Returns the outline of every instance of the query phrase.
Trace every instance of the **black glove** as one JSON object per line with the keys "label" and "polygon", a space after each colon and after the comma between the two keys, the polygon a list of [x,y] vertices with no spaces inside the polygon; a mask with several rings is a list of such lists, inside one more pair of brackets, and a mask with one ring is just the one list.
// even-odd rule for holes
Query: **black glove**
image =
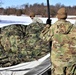
{"label": "black glove", "polygon": [[49,19],[47,19],[46,24],[51,24],[51,20]]}

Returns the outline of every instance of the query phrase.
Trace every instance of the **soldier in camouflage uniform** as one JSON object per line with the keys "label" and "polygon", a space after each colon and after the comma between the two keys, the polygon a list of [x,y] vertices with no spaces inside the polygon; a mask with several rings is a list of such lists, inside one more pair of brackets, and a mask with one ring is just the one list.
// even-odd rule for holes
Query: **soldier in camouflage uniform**
{"label": "soldier in camouflage uniform", "polygon": [[42,31],[40,35],[40,38],[43,39],[43,40],[49,42],[47,41],[52,41],[52,48],[51,55],[52,69],[51,67],[52,71],[52,75],[76,75],[76,27],[73,25],[68,21],[66,21],[67,15],[66,9],[64,8],[62,8],[58,10],[57,15],[58,21],[55,22],[51,27],[48,25],[46,25],[46,26]]}

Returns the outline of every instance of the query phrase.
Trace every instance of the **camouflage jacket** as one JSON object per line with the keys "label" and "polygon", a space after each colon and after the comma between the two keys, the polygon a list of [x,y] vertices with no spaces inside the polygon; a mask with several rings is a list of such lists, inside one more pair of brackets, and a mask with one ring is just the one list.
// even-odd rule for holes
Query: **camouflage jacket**
{"label": "camouflage jacket", "polygon": [[38,23],[32,23],[26,26],[26,25],[17,24],[11,25],[4,27],[1,28],[0,41],[0,67],[6,67],[16,65],[23,62],[33,61],[39,59],[44,56],[48,53],[49,53],[49,50],[48,43],[46,43],[42,40],[39,38],[40,33],[43,28],[45,25],[46,24],[40,23],[36,22]]}
{"label": "camouflage jacket", "polygon": [[44,40],[45,41],[50,41],[51,40],[52,41],[52,45],[51,58],[52,61],[57,61],[68,62],[72,61],[70,62],[76,62],[75,57],[76,59],[76,27],[74,26],[69,22],[65,20],[58,20],[58,21],[54,23],[51,27],[47,28],[45,27],[42,31],[40,35],[40,38]]}

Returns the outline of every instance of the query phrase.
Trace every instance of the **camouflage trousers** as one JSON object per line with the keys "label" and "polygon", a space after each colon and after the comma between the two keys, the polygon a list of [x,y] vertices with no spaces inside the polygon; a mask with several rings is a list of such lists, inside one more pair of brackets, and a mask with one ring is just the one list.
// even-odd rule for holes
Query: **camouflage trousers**
{"label": "camouflage trousers", "polygon": [[53,65],[51,75],[76,75],[76,64],[75,64],[68,66],[57,66],[53,64],[52,67]]}

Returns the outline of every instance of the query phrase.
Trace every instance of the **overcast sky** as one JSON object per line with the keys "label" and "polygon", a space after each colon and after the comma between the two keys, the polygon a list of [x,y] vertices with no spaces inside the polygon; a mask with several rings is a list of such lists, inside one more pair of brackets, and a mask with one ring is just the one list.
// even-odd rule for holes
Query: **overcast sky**
{"label": "overcast sky", "polygon": [[[23,4],[27,4],[28,3],[29,4],[40,3],[38,4],[42,3],[47,4],[47,0],[0,0],[3,2],[2,7],[15,6],[19,6]],[[76,0],[49,0],[50,5],[54,5],[58,3],[64,4],[66,6],[75,6],[76,4]]]}

